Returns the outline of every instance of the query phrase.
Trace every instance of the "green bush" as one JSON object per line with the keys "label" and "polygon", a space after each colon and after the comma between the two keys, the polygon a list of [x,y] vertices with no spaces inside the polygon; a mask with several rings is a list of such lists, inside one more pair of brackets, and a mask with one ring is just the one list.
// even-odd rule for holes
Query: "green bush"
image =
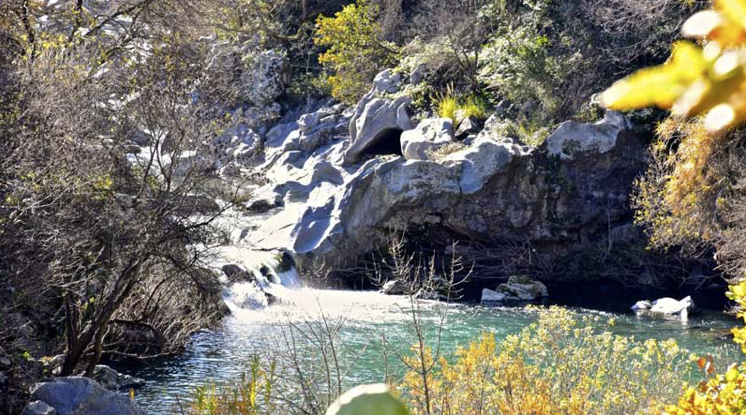
{"label": "green bush", "polygon": [[355,103],[367,90],[371,81],[379,71],[395,64],[398,51],[394,44],[381,40],[381,28],[376,19],[378,9],[364,0],[358,0],[357,3],[348,5],[333,17],[320,16],[317,20],[314,41],[316,45],[328,48],[325,52],[319,56],[319,62],[327,69],[334,73],[327,78],[333,97],[348,103]]}
{"label": "green bush", "polygon": [[436,97],[436,111],[439,117],[452,119],[454,128],[457,128],[459,123],[464,119],[472,116],[482,120],[486,119],[489,111],[489,103],[486,99],[474,95],[470,95],[466,97],[457,98],[454,94],[451,88],[448,88],[446,93]]}

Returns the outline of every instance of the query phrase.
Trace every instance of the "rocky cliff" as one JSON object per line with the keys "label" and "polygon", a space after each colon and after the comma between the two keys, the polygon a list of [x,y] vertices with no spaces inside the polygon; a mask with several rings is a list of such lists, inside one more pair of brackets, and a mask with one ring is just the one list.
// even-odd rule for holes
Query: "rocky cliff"
{"label": "rocky cliff", "polygon": [[[254,189],[248,212],[241,222],[240,243],[258,250],[286,250],[294,253],[302,266],[316,263],[349,268],[361,257],[381,247],[392,233],[410,230],[410,236],[426,235],[434,245],[443,247],[457,241],[475,243],[497,252],[504,246],[526,246],[533,263],[548,263],[599,241],[608,246],[640,236],[630,224],[629,196],[633,180],[645,164],[645,145],[624,116],[609,111],[599,122],[585,124],[569,121],[562,124],[538,147],[527,146],[502,133],[501,120],[496,114],[471,132],[454,132],[450,120],[434,118],[416,120],[412,115],[409,98],[402,91],[408,81],[404,76],[385,71],[376,78],[374,87],[353,109],[331,102],[314,102],[293,111],[264,135],[249,164],[246,158],[228,159],[234,173],[262,174],[266,184]],[[249,130],[253,143],[258,135]]]}

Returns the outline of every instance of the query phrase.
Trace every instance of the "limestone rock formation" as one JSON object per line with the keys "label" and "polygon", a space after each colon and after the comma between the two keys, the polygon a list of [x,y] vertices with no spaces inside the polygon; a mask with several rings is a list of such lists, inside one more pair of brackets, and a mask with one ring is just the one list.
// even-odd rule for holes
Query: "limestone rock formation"
{"label": "limestone rock formation", "polygon": [[251,65],[242,72],[242,82],[246,99],[258,107],[273,104],[283,94],[285,87],[285,78],[287,62],[285,57],[282,53],[272,50],[268,50],[262,52],[255,56]]}
{"label": "limestone rock formation", "polygon": [[405,159],[410,160],[428,160],[432,159],[432,153],[447,144],[453,141],[453,121],[447,118],[434,118],[422,120],[413,130],[404,131],[401,135],[401,150]]}
{"label": "limestone rock formation", "polygon": [[[419,151],[409,151],[413,136],[427,135],[433,143],[449,136],[447,122],[429,119],[413,130],[407,109],[408,98],[396,97],[402,79],[388,71],[378,75],[374,86],[352,112],[329,102],[306,107],[270,130],[263,143],[264,163],[258,166],[268,183],[253,193],[262,200],[260,213],[245,218],[240,243],[260,250],[285,249],[296,255],[302,266],[320,262],[329,266],[351,266],[361,256],[381,247],[393,231],[419,226],[447,239],[513,243],[532,240],[536,257],[548,261],[586,246],[590,240],[612,237],[608,231],[630,224],[631,213],[628,201],[632,182],[645,166],[645,142],[631,130],[630,122],[620,114],[608,113],[603,121],[594,124],[564,123],[539,147],[530,147],[505,136],[498,117],[491,117],[472,141],[455,146],[451,153],[439,154],[439,160],[422,160]],[[393,148],[382,145],[383,138],[397,142]],[[349,137],[342,126],[349,120]]]}
{"label": "limestone rock formation", "polygon": [[409,130],[413,127],[410,119],[409,108],[411,99],[405,95],[394,99],[386,98],[385,95],[397,92],[401,85],[401,75],[393,74],[389,71],[384,71],[376,77],[372,90],[362,98],[356,107],[349,126],[350,146],[345,153],[344,161],[346,165],[352,165],[359,161],[364,154],[379,154],[390,149],[396,149],[400,147],[399,137],[403,131]]}
{"label": "limestone rock formation", "polygon": [[525,275],[517,275],[509,277],[507,282],[499,285],[496,290],[483,289],[481,299],[482,303],[510,301],[533,301],[549,295],[547,287],[542,283],[532,279]]}

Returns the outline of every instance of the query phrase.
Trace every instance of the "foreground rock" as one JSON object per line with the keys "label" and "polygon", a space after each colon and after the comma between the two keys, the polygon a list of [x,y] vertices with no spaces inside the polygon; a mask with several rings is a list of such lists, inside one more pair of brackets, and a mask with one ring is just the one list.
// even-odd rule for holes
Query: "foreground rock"
{"label": "foreground rock", "polygon": [[[140,408],[127,396],[117,394],[104,388],[94,380],[82,377],[62,377],[49,382],[37,383],[34,387],[31,394],[31,402],[24,411],[47,410],[46,414],[50,413],[46,406],[53,408],[57,415],[144,415],[145,411]],[[28,412],[29,414],[44,413],[46,412]]]}
{"label": "foreground rock", "polygon": [[524,275],[510,276],[507,282],[499,285],[496,290],[483,289],[481,300],[484,303],[510,301],[533,301],[549,295],[547,288],[544,284],[529,277]]}
{"label": "foreground rock", "polygon": [[105,388],[111,390],[125,390],[142,388],[146,384],[145,380],[120,373],[106,365],[96,365],[94,370],[93,379],[100,383]]}

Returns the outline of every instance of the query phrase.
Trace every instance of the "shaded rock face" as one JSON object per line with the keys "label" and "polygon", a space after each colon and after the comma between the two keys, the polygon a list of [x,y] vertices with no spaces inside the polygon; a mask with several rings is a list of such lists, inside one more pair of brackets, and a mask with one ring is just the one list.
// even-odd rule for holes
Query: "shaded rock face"
{"label": "shaded rock face", "polygon": [[[129,397],[106,390],[94,380],[81,377],[63,377],[49,382],[39,383],[34,386],[31,394],[32,406],[46,408],[51,407],[55,410],[57,415],[108,415],[112,414],[125,415],[144,415],[145,411],[138,407]],[[48,406],[41,405],[35,401],[40,401]]]}
{"label": "shaded rock face", "polygon": [[[380,248],[392,233],[413,227],[428,229],[452,239],[477,241],[488,245],[496,242],[519,243],[530,240],[538,255],[549,260],[587,246],[589,242],[609,237],[609,230],[628,224],[631,216],[628,200],[633,180],[645,166],[645,143],[632,130],[629,121],[620,114],[610,113],[597,124],[564,123],[539,148],[529,147],[502,135],[498,118],[493,116],[473,139],[434,160],[427,159],[428,150],[409,148],[415,143],[439,143],[453,141],[453,127],[443,120],[431,119],[414,126],[408,115],[408,99],[394,98],[401,82],[398,75],[385,72],[378,76],[374,87],[352,111],[329,105],[314,109],[270,130],[264,145],[266,162],[259,167],[266,175],[269,183],[255,193],[276,203],[254,219],[242,234],[242,243],[255,249],[285,249],[296,255],[301,266],[322,263],[328,266],[352,266],[360,256]],[[370,158],[368,153],[380,137],[393,129],[401,130],[400,143],[404,157],[394,154]],[[326,129],[330,130],[328,138],[301,147],[304,137]],[[349,137],[338,127],[349,119]],[[627,237],[634,232],[617,232]]]}

